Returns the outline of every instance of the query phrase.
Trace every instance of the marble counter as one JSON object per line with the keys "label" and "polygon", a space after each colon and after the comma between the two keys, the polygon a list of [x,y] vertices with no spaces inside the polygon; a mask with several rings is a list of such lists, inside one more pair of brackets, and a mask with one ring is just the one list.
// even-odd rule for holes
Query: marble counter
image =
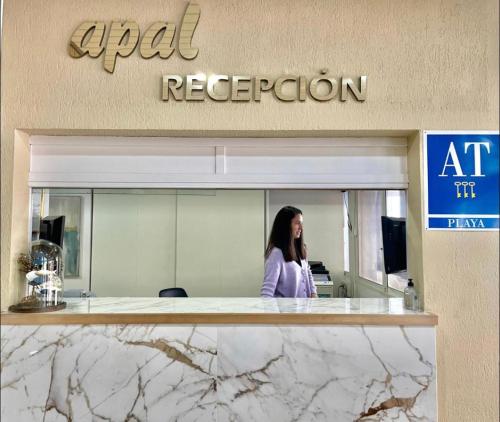
{"label": "marble counter", "polygon": [[266,315],[325,316],[329,318],[382,316],[392,318],[386,325],[335,324],[208,324],[136,324],[7,324],[3,322],[1,336],[1,419],[7,421],[84,421],[159,421],[242,422],[381,421],[437,421],[436,390],[435,328],[433,324],[412,325],[396,324],[400,318],[423,317],[430,314],[404,311],[400,300],[344,299],[195,299],[117,299],[93,298],[72,300],[60,315],[70,317],[81,315],[198,315],[245,316]]}
{"label": "marble counter", "polygon": [[61,311],[41,314],[16,314],[2,311],[1,318],[2,324],[90,324],[127,323],[191,323],[195,324],[210,323],[228,324],[235,323],[257,324],[262,323],[320,324],[407,325],[437,325],[437,316],[428,313],[411,311],[404,309],[402,299],[397,298],[387,299],[360,298],[350,299],[338,299],[318,298],[314,299],[270,298],[83,298],[67,299],[67,308]]}

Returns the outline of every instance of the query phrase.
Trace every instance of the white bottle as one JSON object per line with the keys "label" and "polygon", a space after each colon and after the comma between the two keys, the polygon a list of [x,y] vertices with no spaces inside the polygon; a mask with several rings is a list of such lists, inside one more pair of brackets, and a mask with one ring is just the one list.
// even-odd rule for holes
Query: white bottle
{"label": "white bottle", "polygon": [[419,309],[418,298],[412,279],[408,279],[408,284],[404,291],[404,307],[409,310],[418,311]]}

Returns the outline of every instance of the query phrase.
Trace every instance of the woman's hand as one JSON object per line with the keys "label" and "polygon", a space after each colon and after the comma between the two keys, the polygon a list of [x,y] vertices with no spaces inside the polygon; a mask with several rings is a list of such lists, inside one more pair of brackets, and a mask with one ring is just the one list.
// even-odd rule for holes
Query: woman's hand
{"label": "woman's hand", "polygon": [[311,293],[311,298],[318,298],[318,295],[315,293]]}

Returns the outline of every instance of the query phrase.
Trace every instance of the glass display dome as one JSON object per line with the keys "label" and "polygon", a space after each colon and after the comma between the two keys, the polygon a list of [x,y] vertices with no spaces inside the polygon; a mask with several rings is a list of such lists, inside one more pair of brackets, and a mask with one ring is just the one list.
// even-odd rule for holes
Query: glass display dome
{"label": "glass display dome", "polygon": [[64,290],[64,260],[62,248],[56,244],[46,240],[37,240],[32,242],[32,248],[31,253],[33,270],[25,276],[28,281],[28,295],[35,295],[42,302],[42,306],[54,306],[63,302]]}

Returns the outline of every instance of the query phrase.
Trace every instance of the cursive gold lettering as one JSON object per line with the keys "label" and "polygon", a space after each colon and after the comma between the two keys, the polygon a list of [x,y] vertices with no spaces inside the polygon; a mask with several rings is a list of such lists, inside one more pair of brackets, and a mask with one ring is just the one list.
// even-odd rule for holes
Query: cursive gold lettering
{"label": "cursive gold lettering", "polygon": [[127,57],[133,52],[137,45],[139,37],[139,29],[138,24],[134,21],[127,21],[122,23],[113,20],[111,27],[106,49],[104,60],[104,69],[110,73],[113,73],[118,55],[122,57]]}
{"label": "cursive gold lettering", "polygon": [[187,7],[182,21],[179,42],[179,52],[181,56],[185,59],[190,60],[194,59],[197,55],[199,50],[191,46],[192,38],[200,17],[201,10],[199,5],[195,3],[189,3]]}
{"label": "cursive gold lettering", "polygon": [[300,76],[299,79],[299,101],[305,101],[306,99],[306,79],[304,76]]}
{"label": "cursive gold lettering", "polygon": [[[172,54],[174,50],[171,46],[175,34],[176,28],[175,24],[163,22],[156,22],[150,26],[141,40],[140,49],[140,53],[143,58],[148,59],[153,57],[156,55],[163,59],[167,59]],[[154,41],[159,39],[154,46]]]}
{"label": "cursive gold lettering", "polygon": [[74,32],[72,36],[68,47],[68,51],[71,57],[76,58],[80,58],[87,54],[91,57],[96,58],[104,51],[104,47],[101,45],[105,31],[105,26],[104,22],[92,22],[88,21],[82,23]]}

